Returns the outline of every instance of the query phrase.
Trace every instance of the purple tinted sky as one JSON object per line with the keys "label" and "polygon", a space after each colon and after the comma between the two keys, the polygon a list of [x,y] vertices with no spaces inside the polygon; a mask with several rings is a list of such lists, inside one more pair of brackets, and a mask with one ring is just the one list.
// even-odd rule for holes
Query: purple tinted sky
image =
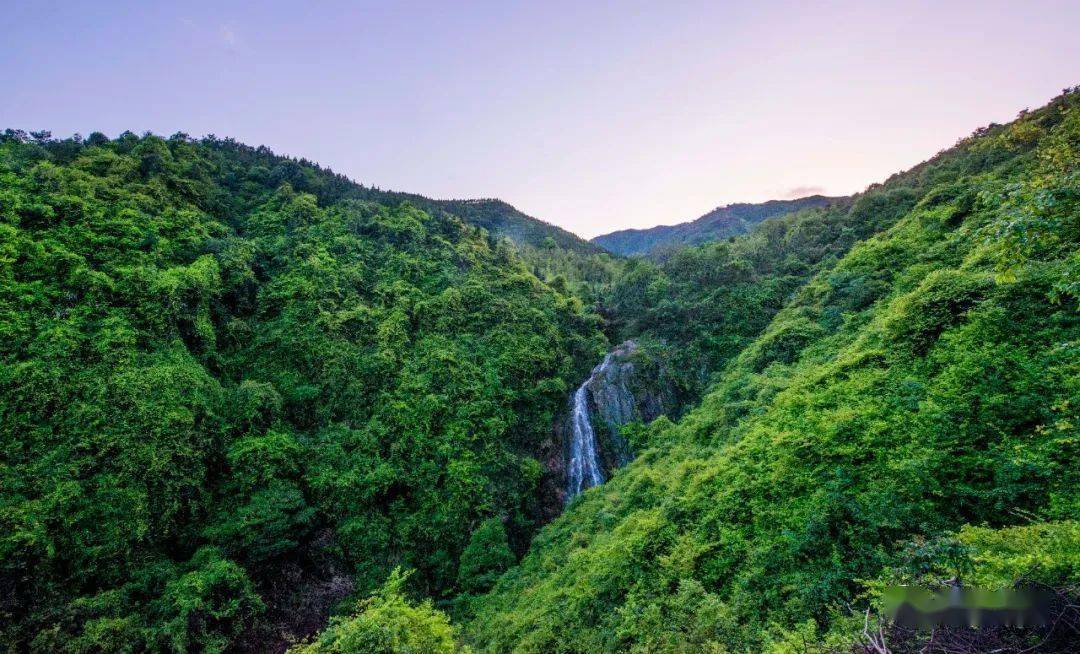
{"label": "purple tinted sky", "polygon": [[49,129],[55,134],[134,131],[212,133],[318,161],[365,183],[440,197],[501,197],[523,210],[583,235],[690,219],[720,204],[821,192],[846,195],[924,159],[982,125],[1010,120],[1018,110],[1043,104],[1065,87],[1080,83],[1080,2],[631,2],[387,2],[177,3],[5,2],[2,10],[8,25],[0,42],[0,128]]}

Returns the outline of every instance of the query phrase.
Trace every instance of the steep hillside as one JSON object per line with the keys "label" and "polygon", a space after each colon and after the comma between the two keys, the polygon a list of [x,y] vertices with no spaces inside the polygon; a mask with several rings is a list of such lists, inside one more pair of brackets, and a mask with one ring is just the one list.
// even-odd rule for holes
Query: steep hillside
{"label": "steep hillside", "polygon": [[[437,598],[486,587],[528,542],[540,514],[541,467],[536,458],[569,391],[607,344],[579,301],[536,280],[508,246],[443,210],[433,213],[308,165],[228,141],[155,136],[56,140],[9,131],[0,136],[0,504],[0,642],[13,651],[274,651],[322,626],[336,603],[380,587],[396,565],[414,570],[409,587]],[[494,559],[476,560],[473,541],[493,544]]]}
{"label": "steep hillside", "polygon": [[744,236],[680,249],[658,258],[633,258],[623,261],[600,296],[600,311],[607,319],[612,342],[633,338],[643,341],[643,355],[664,363],[681,398],[667,415],[675,418],[683,407],[695,405],[726,363],[762,332],[794,292],[815,274],[836,264],[854,245],[894,225],[932,189],[1016,160],[1018,152],[957,147],[944,151],[925,162],[849,198],[838,199],[823,207],[809,208],[766,219]]}
{"label": "steep hillside", "polygon": [[[846,651],[860,641],[865,611],[881,581],[922,579],[1007,584],[1025,578],[1060,587],[1080,583],[1080,504],[1080,414],[1080,95],[1073,92],[1009,125],[981,130],[949,152],[883,185],[882,192],[910,194],[898,216],[868,208],[883,229],[824,267],[793,295],[760,336],[740,348],[704,401],[677,424],[663,419],[635,434],[638,458],[603,485],[589,490],[536,538],[526,559],[471,605],[467,639],[482,652],[637,652]],[[1038,645],[1045,651],[1069,651],[1078,634],[1065,625],[1060,631],[1008,633],[1017,651]],[[892,651],[920,651],[922,641]]]}
{"label": "steep hillside", "polygon": [[663,225],[645,229],[626,229],[595,237],[590,241],[613,253],[626,256],[660,255],[680,248],[723,239],[748,232],[755,225],[767,219],[805,209],[826,206],[837,199],[816,195],[794,200],[776,200],[758,204],[739,203],[720,207],[692,221],[673,225]]}

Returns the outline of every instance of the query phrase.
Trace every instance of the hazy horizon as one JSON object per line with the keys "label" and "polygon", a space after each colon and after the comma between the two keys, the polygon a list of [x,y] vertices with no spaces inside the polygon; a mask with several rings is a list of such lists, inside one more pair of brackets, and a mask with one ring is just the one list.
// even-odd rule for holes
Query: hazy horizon
{"label": "hazy horizon", "polygon": [[686,222],[722,205],[813,195],[848,195],[928,158],[983,125],[1010,121],[1021,109],[1038,107],[1080,80],[1080,45],[1070,32],[1080,16],[1076,3],[884,3],[838,3],[812,8],[796,3],[654,6],[632,2],[604,8],[552,3],[513,7],[484,1],[459,10],[422,2],[383,5],[327,3],[300,14],[284,2],[253,8],[221,1],[162,8],[123,3],[105,7],[16,2],[7,12],[12,23],[35,27],[13,31],[0,46],[0,69],[6,92],[0,99],[0,127],[51,131],[58,136],[95,131],[213,134],[318,162],[367,185],[443,198],[499,197],[526,213],[588,238],[616,230]]}

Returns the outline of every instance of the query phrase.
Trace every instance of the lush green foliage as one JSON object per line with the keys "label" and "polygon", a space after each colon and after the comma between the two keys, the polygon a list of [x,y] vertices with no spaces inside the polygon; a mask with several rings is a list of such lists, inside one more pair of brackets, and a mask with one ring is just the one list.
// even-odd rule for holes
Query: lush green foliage
{"label": "lush green foliage", "polygon": [[466,592],[486,591],[492,586],[500,574],[504,572],[517,561],[509,547],[506,533],[503,523],[497,518],[492,518],[480,524],[471,536],[468,544],[461,555],[458,570],[458,585]]}
{"label": "lush green foliage", "polygon": [[[1030,139],[999,147],[984,147],[985,139],[972,139],[851,198],[836,199],[825,207],[792,205],[793,210],[763,221],[749,235],[676,251],[655,260],[632,259],[617,271],[609,288],[599,293],[602,314],[612,323],[609,329],[612,340],[648,336],[646,351],[655,359],[665,362],[682,401],[672,412],[672,417],[679,415],[682,408],[694,405],[731,358],[741,352],[769,326],[774,316],[813,275],[832,268],[854,245],[894,225],[928,194],[954,195],[960,211],[969,211],[976,192],[960,181],[994,169],[1005,175],[1009,169],[1026,165],[1020,155],[1034,144]],[[829,312],[859,311],[873,302],[882,290],[883,280],[833,271],[836,299]],[[776,350],[759,359],[759,364],[774,356],[793,356],[802,346],[820,336],[813,324],[791,324],[757,347]],[[988,139],[993,128],[980,133]]]}
{"label": "lush green foliage", "polygon": [[551,249],[555,247],[581,255],[600,254],[604,252],[602,247],[584,240],[570,232],[527,215],[506,203],[495,199],[434,201],[409,195],[406,199],[433,212],[441,210],[457,215],[470,224],[481,227],[498,236],[508,238],[519,247]]}
{"label": "lush green foliage", "polygon": [[450,213],[471,225],[485,229],[494,237],[510,239],[517,247],[541,248],[550,242],[559,248],[583,255],[603,253],[603,249],[565,230],[525,214],[507,203],[497,199],[436,200],[413,193],[397,192],[357,184],[351,180],[303,159],[293,160],[277,156],[265,147],[254,148],[240,144],[230,139],[217,139],[212,136],[202,140],[202,144],[220,152],[243,174],[256,176],[256,181],[288,182],[296,189],[315,195],[321,204],[333,204],[345,199],[365,200],[395,207],[406,202],[431,214]]}
{"label": "lush green foliage", "polygon": [[605,299],[610,293],[611,287],[622,274],[627,261],[605,253],[583,253],[577,249],[559,247],[551,241],[539,248],[526,245],[517,246],[519,256],[536,277],[544,280],[557,290],[577,296],[589,307],[602,312]]}
{"label": "lush green foliage", "polygon": [[[452,652],[468,646],[490,652],[807,652],[848,648],[862,632],[862,613],[885,582],[959,579],[994,586],[1028,578],[1052,585],[1077,584],[1080,415],[1080,99],[1073,92],[1007,126],[988,127],[927,162],[851,198],[765,220],[749,234],[640,261],[614,258],[494,201],[445,202],[362,187],[317,166],[225,140],[123,136],[60,140],[8,131],[0,139],[0,636],[13,651],[279,651],[331,623],[297,652]],[[675,378],[683,404],[651,424],[626,428],[637,459],[538,532],[552,426],[568,395],[608,346],[608,337],[639,339],[641,371]],[[461,621],[460,633],[436,604]]]}
{"label": "lush green foliage", "polygon": [[[467,633],[479,650],[528,652],[805,651],[814,644],[842,647],[858,636],[863,620],[848,607],[904,561],[912,543],[933,541],[956,530],[975,558],[973,581],[1011,582],[1033,567],[1044,569],[1051,584],[1075,579],[1077,549],[1072,545],[1030,545],[1079,515],[1080,314],[1077,310],[1076,255],[1080,241],[1080,98],[1074,92],[1008,126],[981,131],[935,159],[855,199],[849,208],[798,215],[761,228],[745,241],[714,246],[715,258],[687,252],[691,274],[732,274],[731,269],[704,264],[727,261],[761,241],[764,260],[779,263],[780,278],[766,274],[740,286],[745,295],[770,282],[788,285],[775,299],[790,298],[757,338],[729,347],[732,358],[701,405],[675,425],[665,424],[637,437],[648,446],[608,483],[589,491],[537,537],[529,555],[474,606]],[[631,271],[615,295],[637,289],[647,297],[658,275]],[[702,307],[723,302],[732,285],[701,281]],[[804,287],[783,279],[785,264],[817,271]],[[697,324],[689,313],[670,321],[674,328]],[[651,305],[678,294],[664,288]]]}
{"label": "lush green foliage", "polygon": [[898,559],[898,564],[882,575],[881,583],[933,584],[950,579],[958,579],[982,588],[994,589],[1012,586],[1018,580],[1054,587],[1080,584],[1080,521],[1063,520],[997,528],[965,525],[958,532],[933,539],[917,538],[906,543]]}
{"label": "lush green foliage", "polygon": [[[177,651],[220,649],[240,637],[259,650],[279,631],[303,631],[350,591],[375,589],[398,564],[416,569],[413,585],[438,598],[457,593],[458,560],[474,528],[497,516],[519,550],[538,523],[542,466],[535,458],[570,387],[605,347],[605,340],[579,301],[536,280],[508,246],[442,210],[433,216],[408,203],[376,203],[387,198],[307,164],[227,141],[130,135],[57,141],[10,132],[0,142],[0,533],[0,628],[6,642],[47,651],[82,651],[95,640]],[[469,589],[506,564],[506,549],[495,563],[464,575]]]}

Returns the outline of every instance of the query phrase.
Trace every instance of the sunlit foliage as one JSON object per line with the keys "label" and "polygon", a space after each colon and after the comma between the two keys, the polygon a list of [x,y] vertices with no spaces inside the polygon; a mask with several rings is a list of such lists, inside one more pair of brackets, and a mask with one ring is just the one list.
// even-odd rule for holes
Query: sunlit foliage
{"label": "sunlit foliage", "polygon": [[[1076,584],[1075,524],[1080,494],[1080,316],[1073,282],[1080,223],[1077,167],[1080,162],[1080,96],[1072,92],[1010,125],[984,129],[952,150],[854,199],[846,217],[834,210],[792,216],[735,241],[677,255],[667,269],[641,264],[616,282],[615,300],[643,330],[689,330],[671,340],[717,347],[714,361],[727,360],[702,403],[677,423],[647,434],[637,459],[602,486],[589,490],[534,540],[532,551],[486,595],[475,600],[467,634],[478,650],[527,652],[844,651],[860,640],[868,592],[910,558],[912,543],[955,542],[929,550],[930,568],[970,583],[1008,584],[1028,576],[1053,585]],[[738,326],[745,320],[763,320],[760,336]],[[965,556],[971,565],[948,565]]]}

